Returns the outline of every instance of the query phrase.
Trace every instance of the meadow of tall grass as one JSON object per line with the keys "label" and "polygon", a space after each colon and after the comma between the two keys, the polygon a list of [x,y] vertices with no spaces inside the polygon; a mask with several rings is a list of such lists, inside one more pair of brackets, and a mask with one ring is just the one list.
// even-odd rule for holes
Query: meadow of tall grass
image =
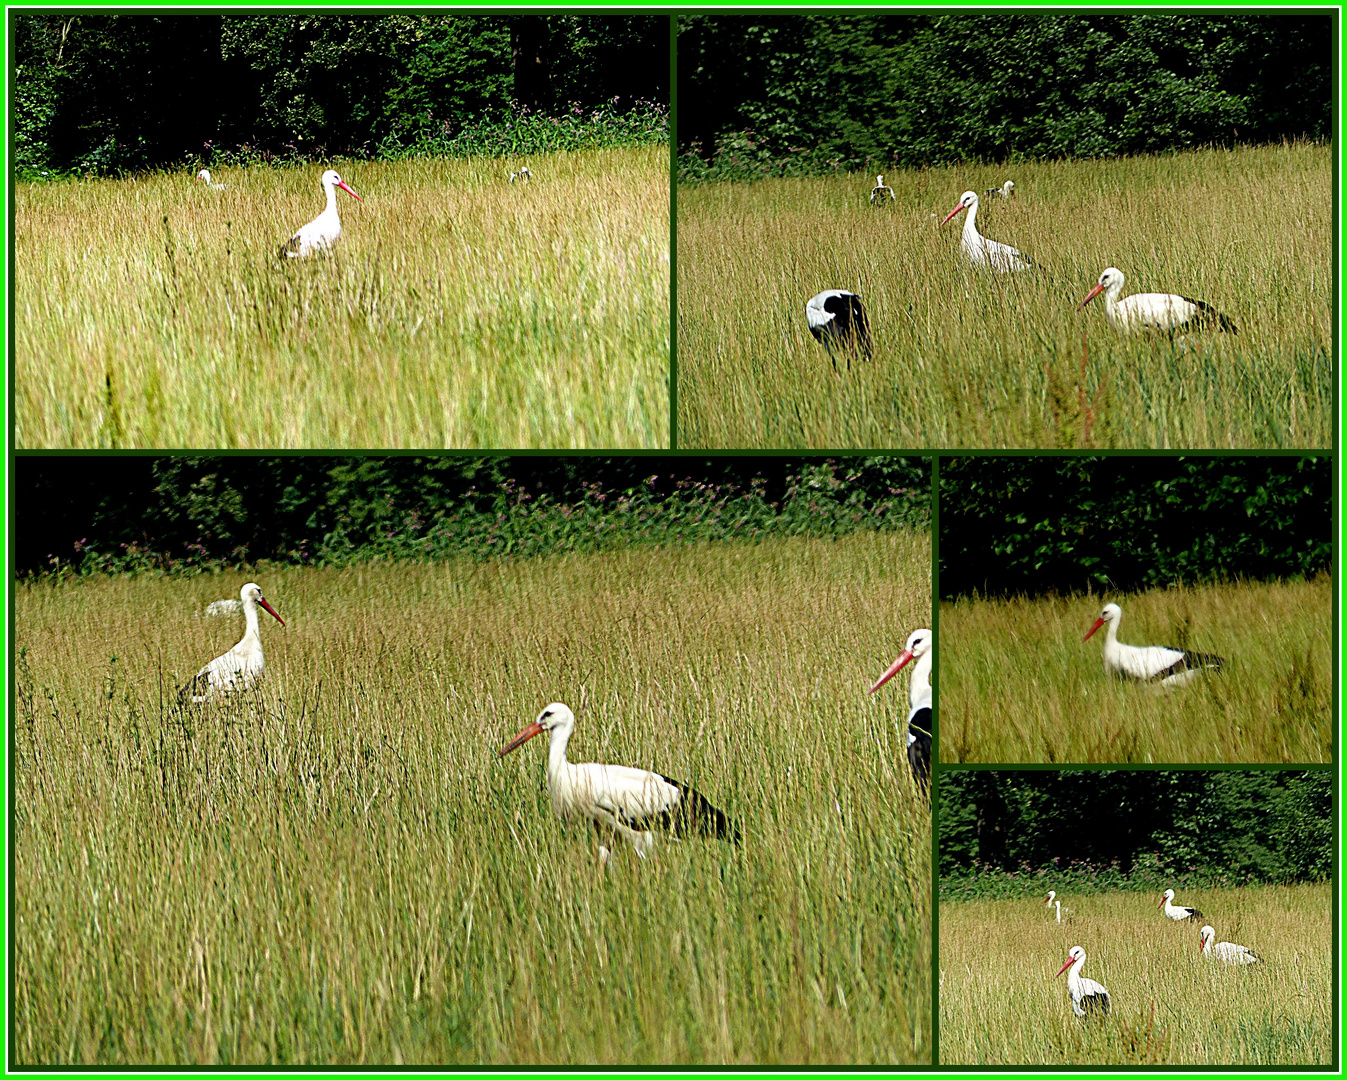
{"label": "meadow of tall grass", "polygon": [[[678,442],[691,448],[776,447],[1310,448],[1332,445],[1332,148],[1324,145],[1290,144],[1110,160],[1034,163],[885,172],[897,202],[876,210],[867,205],[873,177],[855,175],[687,186],[678,191]],[[1184,342],[1118,336],[1107,327],[1099,301],[1079,314],[1075,308],[1108,265],[1122,269],[1130,292],[1175,292],[1205,300],[1234,319],[1239,334],[1201,335]],[[875,357],[839,377],[806,328],[804,303],[828,287],[858,292],[869,310]],[[1038,265],[1024,274],[991,275],[966,266],[958,244],[964,216],[939,224],[964,190],[997,187],[1008,177],[1017,183],[1014,201],[983,200],[977,223],[982,234],[1022,249]]]}
{"label": "meadow of tall grass", "polygon": [[[923,1063],[931,1056],[930,815],[906,771],[903,711],[864,692],[911,627],[930,618],[929,533],[884,533],[521,559],[271,570],[222,575],[51,580],[17,584],[12,1054],[22,1064],[576,1064]],[[544,790],[545,747],[535,743],[500,761],[494,751],[553,699],[578,710],[571,757],[665,769],[722,805],[743,828],[744,842],[667,841],[645,862],[622,846],[600,870],[591,833],[556,821]],[[236,639],[238,626],[193,615],[254,575],[288,625],[263,626],[268,676],[258,693],[200,712],[172,706],[172,688]]]}
{"label": "meadow of tall grass", "polygon": [[[1118,892],[1068,898],[1076,913],[1058,925],[1040,898],[940,903],[940,1061],[942,1065],[1151,1066],[1200,1065],[1278,1066],[1331,1064],[1333,1057],[1334,978],[1331,888],[1330,884],[1198,890],[1182,899],[1206,913],[1219,938],[1252,947],[1266,962],[1256,968],[1234,968],[1199,954],[1199,924],[1168,921],[1148,893]],[[1079,1020],[1071,1011],[1065,976],[1053,977],[1075,944],[1087,950],[1083,975],[1106,985],[1112,999],[1113,1013],[1105,1020]]]}
{"label": "meadow of tall grass", "polygon": [[[655,448],[669,445],[669,179],[667,147],[655,146],[455,161],[428,158],[336,164],[363,202],[337,192],[344,233],[331,254],[304,260],[278,260],[279,245],[322,209],[321,167],[219,169],[223,192],[192,185],[192,170],[136,178],[17,185],[15,196],[15,445],[20,448]],[[509,173],[527,163],[534,174],[529,183],[509,184]]]}
{"label": "meadow of tall grass", "polygon": [[[1332,762],[1336,724],[1333,712],[1332,581],[1324,573],[1307,582],[1244,583],[1158,590],[1124,596],[955,601],[940,606],[941,660],[939,675],[940,752],[943,762],[1136,763],[1167,762]],[[1224,656],[1224,671],[1166,694],[1150,684],[1123,683],[1104,675],[1101,632],[1089,641],[1081,641],[1105,602],[1112,600],[1124,609],[1118,637],[1127,644],[1175,646]]]}

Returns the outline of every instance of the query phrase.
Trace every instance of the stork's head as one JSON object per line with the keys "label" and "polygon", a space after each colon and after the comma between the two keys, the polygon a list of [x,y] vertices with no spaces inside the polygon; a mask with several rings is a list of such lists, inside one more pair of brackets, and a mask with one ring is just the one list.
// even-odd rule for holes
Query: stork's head
{"label": "stork's head", "polygon": [[1214,941],[1215,935],[1214,927],[1205,924],[1200,931],[1199,951],[1205,952],[1209,950],[1211,945]]}
{"label": "stork's head", "polygon": [[963,193],[958,205],[950,211],[941,223],[942,225],[947,222],[962,210],[976,207],[979,201],[976,192],[970,190]]}
{"label": "stork's head", "polygon": [[882,174],[876,177],[876,187],[884,187]]}
{"label": "stork's head", "polygon": [[927,629],[918,629],[910,634],[903,651],[877,681],[870,687],[869,693],[873,694],[909,662],[926,654],[931,649],[933,642],[933,633]]}
{"label": "stork's head", "polygon": [[1056,896],[1055,891],[1050,890],[1047,895],[1045,902],[1045,904],[1050,905],[1052,904]]}
{"label": "stork's head", "polygon": [[1121,616],[1121,608],[1117,605],[1109,602],[1102,610],[1100,615],[1082,640],[1087,640],[1104,625],[1117,623]]}
{"label": "stork's head", "polygon": [[322,174],[321,183],[325,188],[340,188],[358,200],[363,201],[360,196],[351,189],[335,170],[328,169]]}
{"label": "stork's head", "polygon": [[241,587],[240,598],[245,610],[251,606],[260,606],[284,626],[284,621],[274,610],[266,600],[259,585],[251,582]]}
{"label": "stork's head", "polygon": [[1108,293],[1114,300],[1121,293],[1125,280],[1121,271],[1113,267],[1108,267],[1101,274],[1096,284],[1078,306],[1077,310],[1081,310],[1089,302],[1102,293]]}
{"label": "stork's head", "polygon": [[211,182],[211,175],[208,169],[202,168],[197,175],[196,182],[200,182],[209,185]]}
{"label": "stork's head", "polygon": [[1085,958],[1085,952],[1083,948],[1079,946],[1074,946],[1069,951],[1067,958],[1057,973],[1058,977],[1074,964],[1081,963]]}
{"label": "stork's head", "polygon": [[1014,181],[1008,180],[1003,184],[1003,190],[1007,198],[1012,197],[1015,189]]}
{"label": "stork's head", "polygon": [[574,728],[575,718],[571,709],[563,703],[551,703],[544,708],[533,722],[525,727],[506,745],[498,751],[498,756],[503,757],[539,734],[561,729],[569,733]]}
{"label": "stork's head", "polygon": [[1157,908],[1163,907],[1167,903],[1172,901],[1175,895],[1174,889],[1166,889],[1162,896],[1161,901],[1157,906]]}

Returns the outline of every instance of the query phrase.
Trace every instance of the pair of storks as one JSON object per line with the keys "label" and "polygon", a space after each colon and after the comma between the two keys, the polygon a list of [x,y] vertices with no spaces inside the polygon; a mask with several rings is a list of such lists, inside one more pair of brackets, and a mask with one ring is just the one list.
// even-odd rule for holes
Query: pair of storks
{"label": "pair of storks", "polygon": [[[570,763],[566,750],[575,727],[575,713],[563,703],[551,703],[497,753],[503,758],[539,734],[548,733],[547,786],[554,810],[562,818],[588,819],[605,839],[625,839],[643,858],[653,849],[656,829],[676,836],[699,835],[737,843],[741,834],[725,813],[694,788],[661,772],[599,763]],[[910,682],[910,709],[908,721],[908,759],[914,780],[923,794],[928,793],[931,745],[931,697],[930,680],[932,634],[926,629],[911,634],[903,651],[869,690],[872,694],[912,660],[917,660]],[[602,842],[599,848],[600,863],[606,863],[612,853]]]}

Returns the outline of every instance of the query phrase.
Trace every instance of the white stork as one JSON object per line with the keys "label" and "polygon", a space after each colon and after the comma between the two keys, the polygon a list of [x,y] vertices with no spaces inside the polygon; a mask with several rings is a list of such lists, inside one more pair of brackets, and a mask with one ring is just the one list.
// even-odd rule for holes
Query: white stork
{"label": "white stork", "polygon": [[518,170],[511,173],[509,180],[510,183],[529,181],[532,175],[531,172],[527,166],[523,166]]}
{"label": "white stork", "polygon": [[1157,909],[1163,907],[1165,916],[1174,921],[1198,921],[1205,917],[1198,909],[1172,904],[1175,894],[1174,889],[1168,889],[1163,892],[1161,903],[1157,905]]}
{"label": "white stork", "polygon": [[[1049,890],[1045,904],[1051,908],[1055,907],[1056,921],[1060,924],[1062,920],[1063,909],[1055,891]],[[1068,916],[1073,914],[1073,910],[1069,907],[1065,909]]]}
{"label": "white stork", "polygon": [[1140,647],[1123,644],[1116,639],[1122,612],[1118,604],[1110,603],[1103,608],[1100,615],[1082,640],[1087,640],[1104,625],[1108,626],[1103,652],[1104,667],[1107,674],[1121,678],[1153,682],[1166,689],[1178,688],[1196,680],[1206,670],[1221,671],[1225,661],[1219,656],[1160,646]]}
{"label": "white stork", "polygon": [[198,173],[194,183],[203,183],[209,190],[221,191],[226,189],[227,185],[223,183],[213,183],[209,169],[203,168]]}
{"label": "white stork", "polygon": [[860,353],[868,361],[873,351],[867,317],[859,296],[846,290],[832,289],[813,296],[806,304],[806,313],[809,329],[814,338],[823,344],[838,375],[833,346],[835,342],[847,354],[847,370],[850,370],[852,356]]}
{"label": "white stork", "polygon": [[257,611],[258,604],[284,626],[284,622],[265,599],[259,585],[251,582],[241,587],[240,602],[246,621],[245,635],[233,648],[202,667],[194,678],[180,693],[180,697],[199,703],[212,700],[218,695],[232,691],[245,689],[264,675],[264,660],[259,631]]}
{"label": "white stork", "polygon": [[1111,1001],[1109,993],[1105,987],[1092,979],[1082,978],[1079,974],[1086,960],[1086,952],[1081,946],[1073,946],[1069,951],[1067,959],[1057,973],[1058,977],[1069,968],[1068,981],[1068,988],[1071,998],[1073,1011],[1077,1017],[1086,1017],[1094,1015],[1107,1016],[1111,1009]]}
{"label": "white stork", "polygon": [[1172,334],[1177,331],[1209,328],[1237,334],[1237,328],[1231,320],[1205,303],[1175,294],[1159,293],[1140,293],[1119,300],[1126,279],[1120,270],[1110,267],[1104,270],[1097,283],[1080,303],[1077,310],[1081,310],[1097,296],[1103,294],[1107,322],[1112,329],[1120,333],[1156,332]]}
{"label": "white stork", "polygon": [[892,201],[896,201],[896,196],[892,188],[884,184],[883,175],[877,175],[876,184],[869,195],[869,201],[872,206],[888,205],[884,201],[886,197]]}
{"label": "white stork", "polygon": [[326,207],[320,215],[297,231],[279,251],[280,256],[287,258],[305,257],[330,247],[341,234],[341,225],[334,191],[339,187],[361,202],[361,197],[351,189],[335,170],[328,169],[322,174],[320,182],[326,194]]}
{"label": "white stork", "polygon": [[1204,955],[1217,958],[1229,964],[1246,965],[1261,963],[1263,959],[1247,947],[1227,942],[1215,943],[1215,930],[1211,925],[1204,925],[1200,931],[1200,950]]}
{"label": "white stork", "polygon": [[1001,198],[1009,200],[1014,195],[1015,185],[1013,181],[1008,180],[999,188],[987,189],[984,193],[989,199],[996,198]]}
{"label": "white stork", "polygon": [[[643,858],[653,848],[655,828],[671,831],[677,837],[695,834],[739,842],[739,831],[724,813],[691,787],[657,772],[623,766],[592,763],[572,764],[566,758],[567,744],[574,730],[575,717],[571,709],[562,703],[550,704],[497,753],[501,758],[544,731],[551,733],[546,778],[553,807],[560,818],[588,818],[598,831],[626,838]],[[607,862],[608,848],[600,846],[600,860]]]}
{"label": "white stork", "polygon": [[932,698],[930,675],[933,659],[933,633],[927,629],[918,629],[909,636],[903,650],[879,679],[870,688],[869,693],[873,694],[915,657],[917,661],[910,677],[909,686],[910,709],[908,719],[907,751],[911,772],[918,789],[925,793],[929,790],[932,743]]}
{"label": "white stork", "polygon": [[1008,272],[1026,270],[1032,265],[1029,259],[1014,248],[983,237],[976,229],[976,218],[979,202],[978,194],[971,190],[965,192],[958,203],[940,223],[945,224],[961,210],[969,210],[962,233],[962,248],[969,259],[975,266],[988,267],[997,272]]}

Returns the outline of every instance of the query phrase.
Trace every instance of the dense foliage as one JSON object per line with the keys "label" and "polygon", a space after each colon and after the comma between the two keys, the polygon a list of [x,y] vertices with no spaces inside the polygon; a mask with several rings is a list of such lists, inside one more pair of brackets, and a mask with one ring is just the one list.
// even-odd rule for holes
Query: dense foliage
{"label": "dense foliage", "polygon": [[521,153],[667,139],[669,20],[655,15],[469,15],[457,14],[111,15],[29,13],[14,19],[15,170],[22,179],[69,171],[98,174],[199,161],[208,165],[422,153]]}
{"label": "dense foliage", "polygon": [[265,561],[335,566],[369,559],[428,559],[458,555],[479,557],[604,550],[630,544],[675,544],[794,535],[833,536],[859,530],[928,526],[930,506],[930,459],[812,458],[379,457],[21,458],[16,461],[16,568],[19,573],[193,572]]}
{"label": "dense foliage", "polygon": [[1032,595],[1090,589],[1133,590],[1184,582],[1305,577],[1330,567],[1332,559],[1332,508],[1333,460],[1328,457],[988,457],[943,459],[940,474],[940,588],[942,597]]}
{"label": "dense foliage", "polygon": [[680,179],[736,179],[980,161],[1112,156],[1218,144],[1265,142],[1303,136],[1322,141],[1331,137],[1332,21],[1328,15],[1012,14],[839,15],[680,15],[678,43]]}
{"label": "dense foliage", "polygon": [[1064,894],[1129,889],[1149,891],[1262,883],[1327,881],[1332,871],[1333,824],[1331,772],[1238,771],[966,771],[942,773],[939,782],[941,900],[1025,896],[1053,889]]}

